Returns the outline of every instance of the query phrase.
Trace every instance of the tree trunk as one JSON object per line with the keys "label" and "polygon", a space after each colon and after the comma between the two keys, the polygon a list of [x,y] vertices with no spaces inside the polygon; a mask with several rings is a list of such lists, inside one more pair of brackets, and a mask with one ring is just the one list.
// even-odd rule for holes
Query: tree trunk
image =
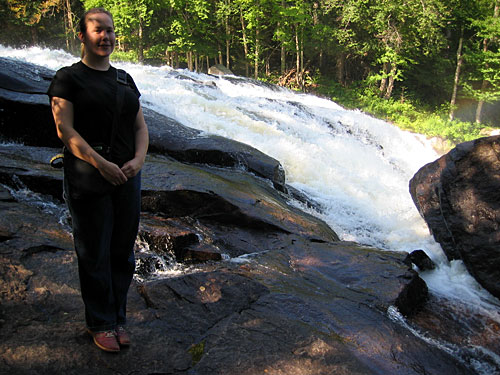
{"label": "tree trunk", "polygon": [[300,54],[300,86],[303,91],[305,87],[305,81],[304,76],[305,72],[304,61],[304,42],[303,29],[301,29],[300,42],[299,40]]}
{"label": "tree trunk", "polygon": [[[320,23],[319,18],[318,10],[319,8],[319,3],[314,1],[313,6],[313,25],[316,26]],[[322,69],[323,61],[323,48],[321,44],[320,43],[318,54],[318,66],[320,70]],[[315,46],[315,50],[318,50],[317,46],[316,48]]]}
{"label": "tree trunk", "polygon": [[240,19],[242,30],[242,35],[244,51],[245,67],[246,72],[245,76],[248,77],[249,75],[248,51],[248,46],[246,33],[246,29],[244,20],[242,7],[240,5]]}
{"label": "tree trunk", "polygon": [[383,76],[380,83],[379,92],[380,97],[382,97],[383,96],[387,86],[387,78],[388,64],[389,63],[385,62],[383,64]]}
{"label": "tree trunk", "polygon": [[[483,99],[479,100],[476,110],[475,118],[475,122],[478,124],[482,123],[481,122],[482,114],[482,110],[484,105],[484,101]],[[487,80],[483,80],[481,86],[481,92],[483,92],[487,89],[488,85],[488,84]]]}
{"label": "tree trunk", "polygon": [[[225,18],[226,36],[226,66],[229,70],[230,68],[230,46],[231,32],[229,22],[229,18],[228,14]],[[228,8],[230,5],[230,1],[228,1]]]}
{"label": "tree trunk", "polygon": [[300,85],[300,77],[299,79],[300,71],[300,51],[299,40],[298,29],[298,25],[296,25],[295,31],[295,35],[296,55],[296,81],[297,85]]}
{"label": "tree trunk", "polygon": [[286,51],[283,43],[281,44],[280,59],[280,74],[282,75],[285,73],[286,69]]}
{"label": "tree trunk", "polygon": [[258,79],[259,66],[260,40],[260,32],[258,22],[257,23],[255,34],[255,49],[254,68],[254,79]]}
{"label": "tree trunk", "polygon": [[143,35],[144,28],[143,25],[143,20],[141,16],[139,20],[138,40],[138,52],[137,50],[138,56],[138,60],[140,64],[144,64],[144,54]]}
{"label": "tree trunk", "polygon": [[346,75],[345,70],[346,57],[344,53],[340,53],[337,58],[337,82],[343,86],[345,86],[346,83],[345,79]]}
{"label": "tree trunk", "polygon": [[463,43],[464,27],[461,28],[461,33],[457,50],[457,62],[455,74],[454,81],[452,96],[450,101],[450,105],[449,120],[452,121],[454,120],[456,101],[457,94],[460,77],[460,73],[463,62],[463,56],[462,51]]}
{"label": "tree trunk", "polygon": [[75,50],[75,35],[76,35],[73,21],[73,17],[70,0],[66,0],[65,5],[65,23],[66,33],[67,49],[72,52],[76,51]]}
{"label": "tree trunk", "polygon": [[390,99],[394,87],[394,83],[396,71],[397,67],[396,64],[391,64],[391,71],[388,80],[386,92],[384,96],[384,99]]}
{"label": "tree trunk", "polygon": [[220,44],[218,42],[218,60],[217,64],[223,65],[223,58]]}
{"label": "tree trunk", "polygon": [[[480,99],[477,106],[476,111],[475,117],[475,121],[477,124],[481,123],[482,111],[484,104],[484,100]],[[483,79],[481,86],[481,94],[485,91],[488,86],[487,80]],[[483,53],[486,53],[488,50],[488,40],[485,38],[483,41]]]}
{"label": "tree trunk", "polygon": [[69,51],[70,51],[71,46],[70,48],[69,31],[69,23],[67,18],[67,14],[65,11],[64,16],[64,26],[65,32],[66,50]]}
{"label": "tree trunk", "polygon": [[188,51],[187,53],[186,51],[186,57],[189,71],[193,71],[193,55],[192,51]]}
{"label": "tree trunk", "polygon": [[38,33],[35,25],[31,26],[30,28],[32,40],[32,45],[34,46],[38,45]]}
{"label": "tree trunk", "polygon": [[173,60],[171,55],[172,55],[170,51],[168,49],[165,51],[165,55],[166,63],[167,65],[173,67]]}
{"label": "tree trunk", "polygon": [[[285,73],[286,69],[286,52],[284,44],[284,42],[281,42],[280,61],[280,74],[282,75]],[[281,3],[281,7],[284,9],[286,5],[285,2],[285,0],[282,0]],[[278,22],[278,28],[282,27],[281,26],[281,22]]]}

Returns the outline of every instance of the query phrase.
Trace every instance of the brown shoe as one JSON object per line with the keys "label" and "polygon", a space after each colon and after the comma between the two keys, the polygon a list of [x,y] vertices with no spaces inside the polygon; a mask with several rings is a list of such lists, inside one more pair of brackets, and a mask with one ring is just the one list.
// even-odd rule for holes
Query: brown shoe
{"label": "brown shoe", "polygon": [[119,344],[120,345],[125,346],[129,346],[131,342],[130,337],[128,333],[123,326],[117,326],[116,331],[116,337]]}
{"label": "brown shoe", "polygon": [[112,330],[97,332],[93,332],[89,330],[88,332],[92,335],[95,344],[101,349],[108,352],[119,352],[120,348],[114,331]]}

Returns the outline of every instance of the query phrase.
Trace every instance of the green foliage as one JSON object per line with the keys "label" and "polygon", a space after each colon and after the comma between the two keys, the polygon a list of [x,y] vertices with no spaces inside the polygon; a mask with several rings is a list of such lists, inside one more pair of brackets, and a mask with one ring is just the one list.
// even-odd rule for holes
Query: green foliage
{"label": "green foliage", "polygon": [[145,51],[145,56],[147,59],[160,60],[165,58],[165,55],[166,45],[155,45]]}
{"label": "green foliage", "polygon": [[133,50],[125,51],[115,50],[111,56],[111,60],[114,61],[131,62],[136,63],[138,62],[138,58],[136,52]]}
{"label": "green foliage", "polygon": [[54,8],[60,6],[60,1],[56,0],[32,0],[28,1],[22,0],[8,0],[7,2],[10,10],[15,16],[18,19],[26,25],[32,26],[39,23],[42,17],[49,12]]}
{"label": "green foliage", "polygon": [[433,137],[440,137],[445,139],[454,145],[463,142],[472,140],[480,137],[480,131],[484,126],[472,122],[450,121],[442,117],[435,114],[426,114],[424,113],[420,115],[418,120],[410,130]]}

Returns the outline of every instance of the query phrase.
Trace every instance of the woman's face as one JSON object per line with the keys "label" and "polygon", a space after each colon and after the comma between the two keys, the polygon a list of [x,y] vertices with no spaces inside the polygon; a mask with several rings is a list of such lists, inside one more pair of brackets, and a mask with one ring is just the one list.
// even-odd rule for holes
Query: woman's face
{"label": "woman's face", "polygon": [[113,52],[115,45],[115,35],[113,21],[106,13],[95,13],[87,16],[86,24],[87,28],[86,33],[79,33],[80,40],[85,44],[85,53],[91,55],[98,57],[107,57]]}

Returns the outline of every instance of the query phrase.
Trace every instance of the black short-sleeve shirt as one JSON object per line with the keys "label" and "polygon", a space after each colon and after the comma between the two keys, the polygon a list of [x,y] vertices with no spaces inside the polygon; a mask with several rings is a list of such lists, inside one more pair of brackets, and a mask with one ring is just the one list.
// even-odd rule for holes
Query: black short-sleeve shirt
{"label": "black short-sleeve shirt", "polygon": [[[72,102],[74,110],[74,129],[91,145],[102,144],[111,145],[111,138],[113,119],[116,109],[117,87],[116,68],[111,67],[106,71],[101,71],[90,68],[81,61],[70,66],[58,70],[48,90],[49,97],[60,97]],[[131,76],[127,74],[128,85],[126,87],[120,117],[111,155],[111,160],[121,165],[135,156],[135,136],[134,125],[139,107],[139,100],[140,94]]]}

